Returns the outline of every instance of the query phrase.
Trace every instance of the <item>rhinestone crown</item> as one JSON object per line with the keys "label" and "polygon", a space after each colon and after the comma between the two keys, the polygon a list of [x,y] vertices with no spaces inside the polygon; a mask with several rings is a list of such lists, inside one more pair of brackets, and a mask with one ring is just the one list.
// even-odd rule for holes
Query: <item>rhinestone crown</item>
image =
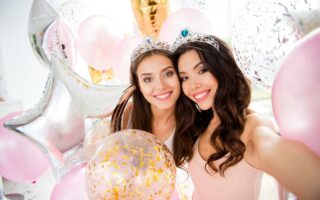
{"label": "rhinestone crown", "polygon": [[201,42],[209,44],[214,47],[218,52],[219,50],[219,43],[212,37],[207,37],[209,36],[201,33],[194,32],[188,29],[188,28],[184,28],[176,38],[172,46],[173,51],[174,51],[179,47],[184,44],[190,42]]}
{"label": "rhinestone crown", "polygon": [[172,52],[172,50],[171,46],[167,43],[166,42],[153,40],[152,38],[147,37],[134,49],[131,55],[131,63],[132,63],[141,55],[146,52],[157,49],[158,50],[164,50]]}

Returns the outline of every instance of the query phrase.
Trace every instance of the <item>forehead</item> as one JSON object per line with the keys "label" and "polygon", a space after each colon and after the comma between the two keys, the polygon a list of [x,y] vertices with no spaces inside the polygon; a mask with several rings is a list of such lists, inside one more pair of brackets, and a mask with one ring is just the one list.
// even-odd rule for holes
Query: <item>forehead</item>
{"label": "forehead", "polygon": [[171,59],[164,55],[158,54],[153,54],[155,55],[148,56],[143,59],[138,66],[137,70],[137,74],[148,73],[154,73],[161,72],[163,69],[168,67],[169,66],[173,66]]}
{"label": "forehead", "polygon": [[189,50],[182,54],[181,55],[179,58],[178,63],[179,70],[183,69],[187,69],[192,68],[200,62],[201,62],[201,59],[197,51],[192,49],[193,50]]}

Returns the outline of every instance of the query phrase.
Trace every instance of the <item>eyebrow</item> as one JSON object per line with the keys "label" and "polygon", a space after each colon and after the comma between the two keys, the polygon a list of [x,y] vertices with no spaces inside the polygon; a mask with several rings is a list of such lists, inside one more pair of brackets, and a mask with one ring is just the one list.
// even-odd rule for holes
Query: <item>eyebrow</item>
{"label": "eyebrow", "polygon": [[[196,69],[197,68],[202,64],[204,63],[201,61],[194,66],[193,67],[192,69]],[[184,71],[180,72],[178,73],[180,74],[185,74],[187,72],[182,72]]]}
{"label": "eyebrow", "polygon": [[[161,72],[162,72],[170,68],[174,69],[173,68],[173,66],[168,66],[161,70]],[[140,77],[150,75],[153,73],[142,73],[140,76],[142,76]]]}

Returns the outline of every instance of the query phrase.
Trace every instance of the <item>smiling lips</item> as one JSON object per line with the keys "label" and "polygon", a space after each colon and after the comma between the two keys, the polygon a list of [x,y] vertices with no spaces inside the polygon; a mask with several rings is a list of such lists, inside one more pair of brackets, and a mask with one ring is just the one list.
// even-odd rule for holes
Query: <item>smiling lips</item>
{"label": "smiling lips", "polygon": [[168,92],[155,95],[153,95],[154,97],[161,101],[165,101],[169,99],[172,93],[172,91],[170,91]]}
{"label": "smiling lips", "polygon": [[202,91],[192,95],[195,99],[197,103],[198,102],[201,102],[205,100],[208,96],[210,92],[210,90],[204,90],[206,91]]}

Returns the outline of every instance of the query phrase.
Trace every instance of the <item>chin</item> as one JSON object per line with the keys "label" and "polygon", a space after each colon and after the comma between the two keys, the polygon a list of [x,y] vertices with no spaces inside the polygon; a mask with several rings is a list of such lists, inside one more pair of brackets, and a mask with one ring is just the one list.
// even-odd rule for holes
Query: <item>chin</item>
{"label": "chin", "polygon": [[161,106],[163,105],[158,105],[157,108],[161,110],[168,110],[174,108],[174,105],[165,105]]}
{"label": "chin", "polygon": [[200,109],[205,111],[211,109],[212,109],[212,105],[199,105],[199,107]]}

